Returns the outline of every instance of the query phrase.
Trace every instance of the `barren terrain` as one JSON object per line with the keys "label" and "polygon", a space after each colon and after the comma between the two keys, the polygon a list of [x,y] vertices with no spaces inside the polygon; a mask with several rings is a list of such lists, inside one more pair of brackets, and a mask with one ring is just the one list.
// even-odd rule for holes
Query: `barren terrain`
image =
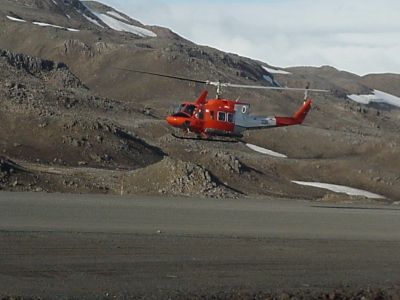
{"label": "barren terrain", "polygon": [[[193,44],[164,28],[147,27],[129,18],[131,24],[154,32],[158,37],[142,37],[105,28],[92,23],[94,17],[111,9],[93,2],[83,4],[78,1],[64,2],[42,0],[34,4],[8,0],[0,6],[0,46],[8,50],[0,50],[1,144],[2,155],[16,163],[26,171],[5,172],[2,188],[8,190],[41,190],[45,191],[201,195],[217,197],[236,197],[240,195],[272,195],[291,198],[325,199],[331,192],[292,184],[292,180],[325,182],[363,189],[386,197],[386,201],[397,201],[400,194],[399,161],[399,130],[400,110],[394,107],[368,107],[350,101],[345,95],[366,92],[377,87],[396,94],[396,76],[373,75],[364,78],[329,67],[315,68],[291,68],[289,75],[268,73],[262,66],[267,64]],[[241,143],[234,144],[177,140],[171,137],[171,130],[164,120],[171,105],[193,98],[205,87],[139,74],[125,73],[116,67],[131,68],[188,76],[194,78],[269,85],[264,76],[274,79],[275,84],[304,87],[308,81],[312,87],[331,89],[330,95],[314,94],[314,108],[303,126],[250,132],[243,140],[285,154],[289,159],[279,159],[254,152]],[[226,90],[225,96],[250,101],[254,111],[268,115],[290,115],[301,103],[301,95],[291,93]],[[50,27],[34,26],[32,21],[39,21],[80,30],[76,32]],[[26,22],[18,22],[8,19],[9,15]],[[359,200],[342,195],[343,201]]]}
{"label": "barren terrain", "polygon": [[[383,112],[378,116],[371,113],[374,109],[362,108],[367,112],[359,112],[354,104],[348,102],[330,105],[343,110],[342,119],[347,118],[348,126],[335,128],[337,120],[327,121],[333,128],[319,127],[318,120],[329,107],[318,104],[304,127],[282,128],[249,133],[243,140],[286,154],[289,159],[281,159],[257,153],[249,149],[242,143],[229,143],[188,140],[178,140],[171,135],[172,131],[165,122],[163,115],[147,113],[144,107],[95,95],[63,64],[2,50],[0,65],[2,69],[0,92],[2,96],[1,119],[1,139],[3,156],[21,167],[13,172],[5,172],[3,179],[3,188],[7,190],[30,190],[76,192],[88,192],[199,195],[221,197],[236,197],[240,195],[275,195],[280,197],[318,199],[327,195],[325,191],[297,186],[290,181],[297,180],[328,182],[360,188],[383,195],[389,200],[395,201],[400,189],[398,172],[399,166],[396,128],[397,122],[392,116],[398,110]],[[314,143],[319,138],[323,143]]]}
{"label": "barren terrain", "polygon": [[[145,25],[98,2],[72,0],[2,0],[0,6],[0,206],[0,297],[23,296],[37,298],[152,298],[250,299],[279,298],[364,299],[399,298],[398,211],[400,196],[400,108],[389,104],[359,104],[347,97],[352,94],[369,94],[376,90],[400,97],[399,74],[373,74],[362,77],[327,66],[289,68],[279,74],[268,71],[269,64],[192,43],[166,28]],[[172,106],[195,99],[206,86],[122,71],[121,67],[199,79],[268,86],[310,87],[331,90],[328,94],[311,94],[314,106],[302,126],[252,131],[235,143],[176,139],[165,120]],[[250,103],[253,114],[290,116],[303,102],[303,94],[297,93],[225,89],[223,97]],[[376,200],[297,184],[292,181],[327,183],[365,190],[383,196]],[[252,144],[286,155],[282,158],[253,151],[245,144]],[[130,32],[117,30],[121,20]],[[106,23],[111,17],[113,27]]]}

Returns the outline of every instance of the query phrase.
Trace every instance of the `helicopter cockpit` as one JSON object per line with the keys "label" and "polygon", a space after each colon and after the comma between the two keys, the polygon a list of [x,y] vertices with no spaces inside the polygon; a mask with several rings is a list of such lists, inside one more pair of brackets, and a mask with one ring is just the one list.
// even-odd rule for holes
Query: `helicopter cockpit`
{"label": "helicopter cockpit", "polygon": [[190,117],[194,114],[196,107],[195,105],[191,104],[182,104],[181,106],[175,107],[173,115],[176,116],[179,114],[180,115],[185,114],[185,116],[189,116]]}

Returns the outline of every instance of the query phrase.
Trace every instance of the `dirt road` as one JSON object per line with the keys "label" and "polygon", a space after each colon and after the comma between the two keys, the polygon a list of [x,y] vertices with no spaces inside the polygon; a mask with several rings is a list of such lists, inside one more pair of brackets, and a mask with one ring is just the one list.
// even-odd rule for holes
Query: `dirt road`
{"label": "dirt road", "polygon": [[229,200],[93,196],[88,195],[0,193],[0,295],[13,295],[41,297],[120,297],[145,295],[157,298],[161,296],[215,295],[239,290],[243,292],[316,290],[327,291],[338,288],[353,289],[372,287],[389,288],[400,284],[400,208],[393,206],[316,204],[311,202],[267,199],[251,199]]}

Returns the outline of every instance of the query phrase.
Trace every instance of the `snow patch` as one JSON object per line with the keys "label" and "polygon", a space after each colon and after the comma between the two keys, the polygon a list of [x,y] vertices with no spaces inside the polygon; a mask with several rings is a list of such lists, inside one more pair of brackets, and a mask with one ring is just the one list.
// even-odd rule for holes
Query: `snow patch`
{"label": "snow patch", "polygon": [[371,102],[376,103],[384,103],[398,107],[400,107],[400,98],[396,96],[377,90],[373,90],[373,94],[365,95],[349,95],[347,96],[349,99],[362,104],[370,104]]}
{"label": "snow patch", "polygon": [[157,35],[153,32],[149,30],[139,27],[133,25],[127,24],[112,17],[105,14],[101,14],[93,12],[91,13],[93,13],[103,22],[112,29],[118,31],[120,31],[129,32],[142,37],[157,37]]}
{"label": "snow patch", "polygon": [[80,30],[71,28],[64,28],[67,30],[71,32],[80,32]]}
{"label": "snow patch", "polygon": [[119,19],[123,21],[129,22],[130,21],[123,16],[122,15],[115,11],[108,11],[107,14],[110,15],[115,18]]}
{"label": "snow patch", "polygon": [[56,5],[58,5],[58,3],[54,0],[51,1]]}
{"label": "snow patch", "polygon": [[385,197],[380,195],[369,192],[364,190],[352,188],[350,187],[332,184],[323,183],[315,182],[293,181],[292,182],[299,185],[315,187],[329,190],[338,193],[344,193],[348,195],[355,196],[362,196],[373,199],[385,199]]}
{"label": "snow patch", "polygon": [[274,83],[273,79],[269,76],[267,75],[263,75],[263,79],[271,83],[271,84],[275,84]]}
{"label": "snow patch", "polygon": [[51,27],[63,29],[64,27],[56,25],[46,23],[40,22],[33,22],[34,25],[37,25],[43,27]]}
{"label": "snow patch", "polygon": [[72,32],[78,32],[81,31],[76,29],[70,28],[68,28],[57,25],[47,23],[39,22],[34,22],[31,24],[37,25],[43,27],[51,27],[61,29],[65,29]]}
{"label": "snow patch", "polygon": [[96,20],[92,18],[81,12],[80,12],[83,16],[85,18],[92,23],[102,28],[104,28],[104,26],[103,26]]}
{"label": "snow patch", "polygon": [[12,17],[7,15],[6,17],[10,20],[13,21],[25,23],[28,22],[22,19]]}
{"label": "snow patch", "polygon": [[277,74],[288,75],[292,74],[292,73],[282,70],[269,68],[265,66],[262,66],[263,69],[272,74]]}
{"label": "snow patch", "polygon": [[66,13],[66,17],[69,19],[71,19],[71,16],[67,14]]}
{"label": "snow patch", "polygon": [[[40,22],[32,22],[32,24],[37,25],[43,27],[51,27],[60,29],[64,29],[73,32],[77,32],[81,31],[76,29],[70,28],[68,28],[52,24]],[[7,16],[8,19],[14,21],[23,23],[27,23],[27,21],[20,19],[9,16]],[[69,17],[68,14],[67,16]]]}
{"label": "snow patch", "polygon": [[[123,16],[115,11],[109,11],[105,14],[96,12],[89,8],[90,7],[85,6],[88,10],[105,24],[110,28],[114,30],[119,31],[129,32],[142,37],[158,37],[155,33],[149,30],[123,22],[123,21],[130,22]],[[81,14],[88,20],[98,26],[105,28],[95,20],[87,16],[83,12],[77,11]]]}
{"label": "snow patch", "polygon": [[247,143],[246,146],[251,149],[259,153],[265,154],[268,155],[279,158],[287,158],[287,156],[283,154],[267,149],[251,144]]}

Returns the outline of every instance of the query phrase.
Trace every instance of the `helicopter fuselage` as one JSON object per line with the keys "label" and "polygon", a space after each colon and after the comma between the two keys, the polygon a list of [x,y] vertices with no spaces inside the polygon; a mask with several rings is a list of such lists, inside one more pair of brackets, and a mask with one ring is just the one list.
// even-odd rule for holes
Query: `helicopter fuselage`
{"label": "helicopter fuselage", "polygon": [[214,136],[218,136],[241,137],[244,131],[254,129],[295,125],[301,124],[311,107],[312,99],[307,99],[299,110],[291,117],[275,117],[252,116],[249,113],[250,104],[224,99],[206,99],[207,93],[205,92],[194,102],[185,102],[181,105],[179,110],[173,114],[167,117],[167,122],[174,127],[180,128],[186,131],[192,132],[203,137]]}

